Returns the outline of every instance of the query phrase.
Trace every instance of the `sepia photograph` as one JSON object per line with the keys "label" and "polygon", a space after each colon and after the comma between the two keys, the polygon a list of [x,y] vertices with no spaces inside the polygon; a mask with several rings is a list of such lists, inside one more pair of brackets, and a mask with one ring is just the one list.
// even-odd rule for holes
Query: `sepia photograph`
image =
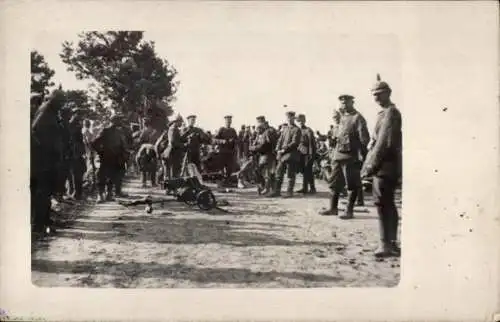
{"label": "sepia photograph", "polygon": [[40,33],[35,39],[31,53],[31,164],[32,282],[38,286],[141,288],[256,288],[396,286],[399,280],[401,246],[399,240],[402,186],[402,109],[397,102],[397,89],[402,87],[397,39],[379,36],[376,49],[364,52],[365,38],[317,34],[254,33],[242,29],[214,33],[204,32],[169,35],[152,31],[87,31],[74,34]]}
{"label": "sepia photograph", "polygon": [[498,322],[500,317],[499,178],[500,143],[498,3],[491,1],[117,1],[24,1],[0,0],[0,277],[0,321],[31,321],[472,321]]}

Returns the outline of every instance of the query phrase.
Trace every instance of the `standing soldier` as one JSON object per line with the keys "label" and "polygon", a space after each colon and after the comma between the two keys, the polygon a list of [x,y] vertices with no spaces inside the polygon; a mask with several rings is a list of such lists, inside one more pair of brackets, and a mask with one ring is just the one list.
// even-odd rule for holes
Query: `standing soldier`
{"label": "standing soldier", "polygon": [[242,125],[239,132],[238,133],[238,160],[242,160],[245,158],[245,154],[244,139],[246,126],[244,125]]}
{"label": "standing soldier", "polygon": [[298,149],[300,153],[300,167],[302,171],[303,176],[303,180],[302,189],[296,192],[304,194],[310,193],[312,194],[316,193],[315,182],[313,171],[313,167],[316,155],[317,149],[316,141],[313,130],[306,126],[306,116],[303,114],[299,114],[297,119],[298,119],[299,126],[301,133],[301,140]]}
{"label": "standing soldier", "polygon": [[96,175],[95,156],[95,151],[93,150],[91,145],[94,139],[95,133],[91,127],[91,122],[89,119],[85,119],[83,123],[82,134],[85,147],[85,151],[86,167],[87,171],[84,176],[86,180],[90,186],[90,192],[94,194],[96,187],[96,178],[95,173]]}
{"label": "standing soldier", "polygon": [[235,129],[231,127],[232,121],[232,116],[228,115],[225,118],[225,127],[221,127],[217,132],[215,136],[214,143],[218,144],[220,149],[220,158],[225,174],[225,178],[224,183],[228,185],[235,166],[235,150],[238,136]]}
{"label": "standing soldier", "polygon": [[288,120],[288,124],[282,127],[282,131],[279,138],[276,146],[277,158],[276,180],[273,193],[268,196],[271,197],[277,197],[281,196],[281,189],[284,178],[285,172],[287,172],[289,181],[288,182],[288,187],[286,197],[292,197],[295,184],[296,174],[299,158],[299,153],[297,149],[300,143],[301,135],[300,128],[295,123],[295,113],[289,110],[286,114]]}
{"label": "standing soldier", "polygon": [[71,151],[69,175],[69,194],[77,200],[81,200],[82,194],[83,179],[86,171],[86,164],[85,160],[86,154],[86,150],[82,130],[82,121],[79,113],[79,109],[73,109],[74,114],[69,123],[70,138],[72,151]]}
{"label": "standing soldier", "polygon": [[34,231],[38,233],[50,233],[52,227],[52,221],[50,217],[51,211],[51,197],[57,187],[57,175],[59,170],[59,166],[63,156],[62,146],[62,140],[59,135],[60,127],[58,120],[58,110],[62,107],[64,99],[64,95],[61,91],[57,90],[50,94],[46,101],[38,107],[34,113],[31,128],[31,143],[30,149],[31,153],[30,178],[31,204],[31,215]]}
{"label": "standing soldier", "polygon": [[141,145],[136,155],[135,161],[138,166],[141,173],[142,179],[142,187],[145,188],[147,184],[147,180],[150,180],[152,187],[156,187],[156,177],[157,163],[158,159],[156,150],[154,144],[145,143]]}
{"label": "standing soldier", "polygon": [[195,114],[187,116],[188,125],[183,131],[181,135],[181,140],[186,143],[186,149],[187,147],[186,155],[188,163],[192,163],[197,167],[198,172],[201,172],[201,148],[202,144],[210,144],[211,139],[203,130],[195,126],[196,118]]}
{"label": "standing soldier", "polygon": [[275,152],[277,137],[276,133],[272,127],[271,128],[263,115],[256,118],[258,123],[257,130],[259,133],[252,147],[252,151],[257,154],[257,165],[256,169],[258,189],[259,195],[269,193],[271,190],[273,180],[272,176],[274,171],[274,166],[276,157]]}
{"label": "standing soldier", "polygon": [[365,119],[359,112],[354,109],[353,102],[354,97],[350,95],[340,95],[339,99],[341,103],[341,107],[344,112],[341,121],[336,137],[335,147],[332,152],[332,179],[330,185],[333,191],[330,202],[330,209],[321,213],[323,215],[337,215],[338,211],[338,202],[341,192],[346,184],[348,193],[348,203],[344,214],[338,217],[342,219],[349,219],[353,218],[353,210],[361,184],[360,171],[360,155],[364,159],[366,152],[366,147],[370,139]]}
{"label": "standing soldier", "polygon": [[[121,118],[119,115],[113,115],[110,121],[110,125],[102,129],[101,133],[98,134],[92,144],[92,146],[99,156],[100,166],[97,173],[98,187],[99,194],[98,197],[98,202],[109,201],[113,201],[113,187],[119,195],[119,193],[121,174],[128,156],[127,145],[124,136],[121,132],[119,125]],[[106,196],[104,197],[105,189],[106,191]]]}
{"label": "standing soldier", "polygon": [[398,232],[399,216],[394,200],[394,196],[398,181],[401,177],[402,169],[402,120],[400,112],[390,99],[391,89],[386,82],[381,81],[378,75],[377,82],[372,90],[373,95],[376,102],[382,109],[378,115],[373,135],[373,143],[363,166],[362,177],[368,177],[373,176],[373,190],[374,202],[377,208],[380,225],[380,245],[378,249],[375,253],[376,257],[400,256],[400,249],[397,243]]}
{"label": "standing soldier", "polygon": [[168,144],[161,157],[167,162],[170,172],[169,176],[171,180],[172,179],[179,178],[181,174],[182,161],[184,150],[184,144],[181,138],[180,128],[183,122],[182,117],[179,115],[175,120],[169,127],[167,134],[168,138]]}
{"label": "standing soldier", "polygon": [[60,138],[62,145],[63,158],[58,165],[57,183],[56,198],[59,201],[67,197],[68,192],[66,188],[66,184],[69,178],[69,174],[71,158],[71,135],[69,127],[69,122],[71,118],[71,110],[66,106],[65,106],[59,110],[59,133],[57,134]]}

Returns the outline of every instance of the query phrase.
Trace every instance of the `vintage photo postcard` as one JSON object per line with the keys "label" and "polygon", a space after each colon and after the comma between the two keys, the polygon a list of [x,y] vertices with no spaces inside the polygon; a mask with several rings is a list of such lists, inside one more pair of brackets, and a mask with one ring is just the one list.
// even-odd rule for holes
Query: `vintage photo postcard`
{"label": "vintage photo postcard", "polygon": [[500,310],[500,226],[498,206],[499,114],[498,5],[494,2],[237,2],[113,1],[24,2],[4,1],[2,7],[1,182],[1,224],[0,317],[6,320],[262,320],[495,321]]}

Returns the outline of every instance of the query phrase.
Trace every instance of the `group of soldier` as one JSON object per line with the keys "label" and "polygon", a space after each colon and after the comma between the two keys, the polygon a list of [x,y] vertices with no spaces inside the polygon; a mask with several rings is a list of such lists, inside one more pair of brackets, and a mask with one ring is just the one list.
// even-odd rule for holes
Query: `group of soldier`
{"label": "group of soldier", "polygon": [[[114,196],[123,196],[122,185],[126,170],[134,165],[141,174],[143,187],[149,179],[153,187],[160,181],[186,176],[186,165],[192,165],[201,173],[203,152],[215,146],[224,178],[223,183],[229,184],[235,173],[240,187],[245,187],[250,176],[254,178],[259,194],[273,199],[282,196],[282,186],[287,175],[287,187],[283,197],[293,198],[297,174],[302,173],[302,188],[296,192],[302,194],[316,194],[316,189],[313,168],[318,159],[319,136],[306,124],[306,116],[292,111],[286,111],[286,122],[277,128],[272,127],[264,116],[257,116],[255,127],[243,126],[238,133],[232,126],[232,115],[225,116],[225,124],[212,135],[196,126],[196,115],[189,115],[186,119],[187,123],[179,116],[169,123],[162,133],[152,127],[151,120],[145,119],[142,129],[132,130],[125,125],[123,117],[119,114],[113,115],[105,126],[99,126],[97,121],[91,126],[90,121],[82,118],[77,109],[70,109],[64,106],[60,91],[55,90],[38,108],[32,119],[31,170],[32,208],[35,230],[44,231],[53,224],[50,219],[51,199],[61,199],[65,193],[75,199],[82,199],[84,181],[92,182],[99,202],[112,201]],[[394,201],[394,194],[401,175],[401,115],[390,99],[391,89],[387,83],[379,79],[372,90],[374,100],[382,107],[371,139],[364,117],[354,108],[354,97],[349,94],[339,95],[340,107],[333,112],[333,123],[326,139],[329,149],[327,161],[321,164],[331,192],[329,208],[320,214],[349,220],[354,217],[354,204],[363,205],[362,177],[373,177],[373,195],[380,221],[381,242],[375,256],[398,256],[397,233],[399,216]],[[343,214],[338,214],[338,200],[347,187],[347,205]]]}

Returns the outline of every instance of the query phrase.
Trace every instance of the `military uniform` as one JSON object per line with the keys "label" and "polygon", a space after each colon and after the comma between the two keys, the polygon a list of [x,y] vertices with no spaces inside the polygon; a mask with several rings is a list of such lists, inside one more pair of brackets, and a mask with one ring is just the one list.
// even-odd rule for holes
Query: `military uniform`
{"label": "military uniform", "polygon": [[274,178],[273,178],[276,159],[275,149],[278,137],[276,131],[268,125],[263,116],[258,116],[257,121],[261,123],[257,128],[257,136],[251,149],[256,155],[256,181],[259,186],[258,189],[259,194],[265,194],[271,191]]}
{"label": "military uniform", "polygon": [[374,204],[376,205],[380,224],[380,237],[381,243],[379,248],[375,254],[378,257],[389,256],[399,256],[400,252],[397,242],[397,238],[399,219],[399,215],[394,200],[395,191],[402,172],[402,118],[399,111],[389,98],[391,90],[388,84],[379,80],[375,85],[372,91],[375,96],[382,95],[387,95],[385,102],[378,102],[383,108],[378,115],[373,135],[373,142],[366,158],[362,171],[363,177],[368,177],[373,176],[373,192]]}
{"label": "military uniform", "polygon": [[34,231],[39,232],[45,232],[47,228],[51,226],[51,196],[56,192],[58,168],[63,156],[63,149],[62,140],[59,135],[60,127],[58,120],[58,110],[62,107],[63,94],[56,89],[48,98],[36,111],[33,116],[31,127],[30,162],[31,219],[34,226]]}
{"label": "military uniform", "polygon": [[[288,184],[287,197],[291,197],[293,194],[293,190],[295,185],[296,175],[299,159],[299,153],[297,149],[300,143],[301,137],[301,132],[299,127],[294,124],[290,124],[282,127],[282,131],[276,145],[277,158],[276,179],[274,191],[269,197],[276,197],[281,195],[281,188],[284,178],[285,172],[287,172],[289,181]],[[295,112],[288,112],[286,117],[295,118]]]}
{"label": "military uniform", "polygon": [[[315,136],[313,130],[305,125],[300,127],[300,137],[301,135],[300,143],[298,147],[300,154],[300,159],[299,163],[303,177],[303,182],[302,189],[297,192],[302,193],[316,193],[314,174],[313,173],[313,167],[317,151],[317,148]],[[297,117],[305,122],[305,117],[302,113]]]}
{"label": "military uniform", "polygon": [[[201,172],[201,148],[202,144],[210,144],[211,139],[203,130],[195,126],[187,126],[181,134],[181,138],[183,142],[186,142],[186,155],[188,163],[192,163],[196,166],[198,171]],[[195,118],[194,114],[187,117],[188,119]]]}
{"label": "military uniform", "polygon": [[[217,132],[214,139],[214,143],[219,144],[220,154],[220,158],[222,161],[222,166],[224,170],[226,183],[228,183],[231,176],[234,170],[236,164],[235,155],[235,150],[237,142],[238,136],[235,129],[231,127],[221,127]],[[231,116],[226,116],[225,119],[231,119]]]}
{"label": "military uniform", "polygon": [[184,151],[184,144],[181,137],[181,133],[178,124],[175,123],[169,126],[167,137],[168,135],[168,144],[162,155],[163,158],[167,161],[170,172],[170,179],[180,178],[182,167],[182,162]]}
{"label": "military uniform", "polygon": [[[339,197],[345,185],[347,186],[348,194],[348,203],[344,215],[340,216],[341,219],[348,219],[353,217],[353,209],[361,187],[360,166],[366,154],[366,147],[370,139],[365,118],[358,112],[353,107],[350,111],[346,111],[342,116],[336,136],[336,142],[331,154],[332,175],[330,186],[333,192],[330,202],[330,209],[322,214],[327,215],[337,215],[337,210]],[[353,97],[349,95],[341,95],[339,99],[353,100]]]}
{"label": "military uniform", "polygon": [[105,190],[107,187],[107,194],[106,198],[108,201],[113,199],[113,188],[115,188],[115,193],[120,194],[121,179],[128,156],[127,145],[125,138],[118,125],[120,121],[119,116],[114,116],[111,121],[112,122],[111,126],[104,128],[96,137],[92,143],[92,146],[98,154],[100,162],[100,166],[97,172],[98,187],[99,193],[99,201],[102,201]]}
{"label": "military uniform", "polygon": [[84,175],[87,169],[86,160],[86,149],[82,132],[82,127],[80,118],[75,115],[72,119],[69,124],[71,147],[72,148],[71,153],[69,175],[69,191],[70,195],[74,195],[75,199],[80,200],[82,197],[82,188]]}
{"label": "military uniform", "polygon": [[141,145],[136,155],[136,163],[139,167],[140,172],[141,172],[143,188],[144,186],[145,188],[148,178],[151,182],[152,186],[156,186],[156,172],[158,164],[158,156],[155,148],[153,144],[146,143]]}
{"label": "military uniform", "polygon": [[69,178],[70,174],[71,155],[72,151],[71,142],[71,133],[69,127],[70,113],[72,112],[67,108],[61,108],[59,115],[59,133],[57,134],[60,139],[60,144],[62,144],[62,158],[57,166],[59,170],[57,176],[56,193],[56,197],[59,199],[67,194],[66,184]]}

